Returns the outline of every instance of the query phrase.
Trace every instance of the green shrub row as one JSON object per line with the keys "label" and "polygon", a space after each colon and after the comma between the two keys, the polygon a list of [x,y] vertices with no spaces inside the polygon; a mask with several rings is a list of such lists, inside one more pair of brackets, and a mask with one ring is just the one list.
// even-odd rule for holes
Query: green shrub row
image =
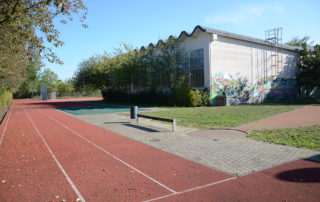
{"label": "green shrub row", "polygon": [[0,107],[2,108],[6,107],[10,105],[13,99],[12,93],[8,91],[3,91],[1,92],[0,90]]}
{"label": "green shrub row", "polygon": [[130,103],[147,104],[154,105],[184,106],[191,107],[204,106],[208,106],[210,103],[208,91],[206,89],[202,90],[185,88],[181,88],[173,92],[164,91],[158,90],[146,90],[134,93],[129,94],[128,92],[117,90],[109,90],[103,98],[108,102],[115,102]]}

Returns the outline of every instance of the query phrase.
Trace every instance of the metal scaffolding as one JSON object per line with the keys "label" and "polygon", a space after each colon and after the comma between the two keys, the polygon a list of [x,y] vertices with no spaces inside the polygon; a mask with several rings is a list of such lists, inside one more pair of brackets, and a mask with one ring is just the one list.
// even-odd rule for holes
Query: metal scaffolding
{"label": "metal scaffolding", "polygon": [[282,70],[282,27],[272,29],[268,30],[265,31],[265,40],[270,43],[273,47],[272,47],[270,55],[267,55],[266,66],[264,74],[264,77],[265,81],[268,77],[272,77],[274,79],[277,77]]}

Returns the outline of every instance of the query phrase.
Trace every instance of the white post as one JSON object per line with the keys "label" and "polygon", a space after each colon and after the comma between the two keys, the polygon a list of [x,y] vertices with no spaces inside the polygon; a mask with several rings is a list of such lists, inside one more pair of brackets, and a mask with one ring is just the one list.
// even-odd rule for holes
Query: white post
{"label": "white post", "polygon": [[173,119],[172,126],[172,132],[175,132],[176,130],[176,119]]}

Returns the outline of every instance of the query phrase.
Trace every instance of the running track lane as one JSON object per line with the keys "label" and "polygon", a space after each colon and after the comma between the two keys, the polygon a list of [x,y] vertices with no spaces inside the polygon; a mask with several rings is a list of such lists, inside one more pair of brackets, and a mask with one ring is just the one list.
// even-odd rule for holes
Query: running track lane
{"label": "running track lane", "polygon": [[[31,118],[56,156],[86,200],[145,200],[173,193],[141,175],[117,160],[107,155],[96,147],[98,145],[111,152],[148,175],[176,191],[180,191],[201,186],[210,186],[214,183],[230,178],[230,176],[199,165],[126,138],[97,127],[53,110],[28,110]],[[90,144],[74,133],[76,129],[80,135],[95,139],[96,146]],[[69,121],[75,124],[75,128],[71,129],[71,123],[65,123]],[[52,116],[58,116],[64,117],[59,120]],[[106,143],[107,147],[101,143]],[[123,151],[126,147],[130,148]],[[48,116],[43,114],[44,111]],[[69,129],[65,128],[66,124]]]}
{"label": "running track lane", "polygon": [[28,119],[23,109],[17,107],[13,104],[8,114],[1,127],[0,131],[2,142],[0,146],[0,201],[19,201],[23,200],[44,201],[51,201],[56,200],[58,196],[60,200],[64,199],[69,201],[78,199],[76,195],[68,183],[45,146]]}
{"label": "running track lane", "polygon": [[174,202],[179,201],[263,201],[267,202],[274,201],[283,201],[320,202],[320,163],[307,160],[298,160],[296,161],[272,168],[259,172],[222,183],[216,186],[211,186],[195,191],[172,196],[163,198],[162,199],[166,201],[170,201]]}
{"label": "running track lane", "polygon": [[135,141],[93,125],[54,110],[48,109],[50,110],[39,110],[43,117],[48,117],[52,121],[63,127],[62,125],[66,126],[73,131],[78,133],[85,138],[95,143],[106,150],[129,163],[130,164],[166,185],[176,191],[180,191],[208,184],[229,178],[232,177],[231,176],[200,165],[165,152]]}

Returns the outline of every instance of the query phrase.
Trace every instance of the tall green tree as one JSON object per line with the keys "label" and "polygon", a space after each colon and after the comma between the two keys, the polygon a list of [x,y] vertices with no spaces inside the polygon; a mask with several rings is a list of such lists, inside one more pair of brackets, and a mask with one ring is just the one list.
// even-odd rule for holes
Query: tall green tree
{"label": "tall green tree", "polygon": [[39,50],[33,49],[33,52],[32,57],[28,58],[28,64],[25,71],[24,72],[23,76],[24,80],[20,85],[18,90],[14,93],[14,97],[19,98],[24,98],[29,97],[34,95],[34,93],[39,91],[39,87],[38,74],[40,73],[41,67],[42,66],[41,59],[39,54]]}
{"label": "tall green tree", "polygon": [[298,68],[299,66],[299,71],[297,74],[297,78],[298,84],[302,87],[307,89],[311,89],[315,87],[320,88],[320,45],[315,45],[312,49],[308,48],[307,43],[302,44],[303,49],[300,53],[299,63]]}
{"label": "tall green tree", "polygon": [[73,80],[74,85],[77,90],[86,90],[84,91],[91,90],[95,90],[99,89],[103,95],[104,95],[109,87],[110,87],[112,78],[111,77],[112,63],[112,59],[106,54],[104,55],[95,55],[91,57],[88,59],[84,60],[78,65],[78,69],[75,73]]}
{"label": "tall green tree", "polygon": [[[52,92],[56,92],[57,91],[58,83],[58,75],[54,72],[49,69],[50,68],[45,68],[40,72],[38,76],[39,81],[39,85],[40,85],[46,84],[47,86],[48,93]],[[39,87],[40,90],[40,86]]]}
{"label": "tall green tree", "polygon": [[[59,37],[59,31],[55,25],[59,19],[62,23],[66,23],[71,20],[74,15],[80,14],[80,22],[85,19],[87,10],[81,0],[6,0],[4,1],[0,1],[0,80],[1,88],[10,89],[14,91],[25,79],[27,68],[33,55],[33,49],[38,50],[41,58],[45,58],[51,62],[55,62],[62,63],[53,51],[52,47],[58,47],[64,44]],[[50,42],[46,45],[45,41]],[[84,23],[83,27],[87,27]]]}
{"label": "tall green tree", "polygon": [[187,78],[187,73],[185,69],[182,64],[185,60],[186,55],[185,54],[184,50],[179,46],[179,42],[173,37],[169,37],[164,43],[160,43],[158,48],[159,52],[157,54],[155,67],[157,72],[161,73],[162,76],[163,74],[163,82],[162,86],[170,88],[173,92],[174,91],[178,88],[183,86],[185,84],[186,76]]}

